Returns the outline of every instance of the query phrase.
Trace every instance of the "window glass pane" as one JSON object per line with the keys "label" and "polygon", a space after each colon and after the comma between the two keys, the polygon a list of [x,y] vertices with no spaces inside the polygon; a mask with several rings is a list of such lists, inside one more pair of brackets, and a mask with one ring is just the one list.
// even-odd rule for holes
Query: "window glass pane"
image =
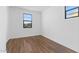
{"label": "window glass pane", "polygon": [[24,14],[24,20],[31,21],[32,21],[32,15],[30,14]]}
{"label": "window glass pane", "polygon": [[26,28],[32,28],[32,14],[26,13],[24,13],[23,16],[23,27]]}
{"label": "window glass pane", "polygon": [[74,14],[74,13],[78,13],[78,8],[71,10],[66,12],[67,15]]}
{"label": "window glass pane", "polygon": [[72,14],[65,16],[68,18],[78,16],[78,13],[74,13]]}
{"label": "window glass pane", "polygon": [[66,11],[77,7],[78,6],[66,6]]}
{"label": "window glass pane", "polygon": [[78,11],[79,13],[79,7],[77,6],[66,6],[65,11],[65,15],[66,19],[69,18],[75,17],[79,15]]}

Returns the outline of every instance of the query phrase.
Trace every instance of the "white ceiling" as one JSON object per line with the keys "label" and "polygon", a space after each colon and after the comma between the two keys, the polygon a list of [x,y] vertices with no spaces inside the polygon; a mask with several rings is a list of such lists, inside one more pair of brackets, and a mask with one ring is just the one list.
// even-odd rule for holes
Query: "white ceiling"
{"label": "white ceiling", "polygon": [[27,9],[28,10],[39,11],[41,12],[49,8],[51,6],[18,6],[21,8]]}

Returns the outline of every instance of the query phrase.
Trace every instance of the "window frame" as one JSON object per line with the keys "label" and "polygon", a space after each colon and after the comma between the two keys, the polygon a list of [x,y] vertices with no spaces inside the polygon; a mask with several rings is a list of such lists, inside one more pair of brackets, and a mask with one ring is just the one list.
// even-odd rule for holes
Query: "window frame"
{"label": "window frame", "polygon": [[78,8],[78,16],[67,17],[66,11],[67,13],[66,9],[66,5],[65,7],[65,19],[76,18],[74,17],[79,17],[79,7],[76,7],[69,10],[70,12],[70,10],[74,10],[74,9]]}
{"label": "window frame", "polygon": [[[32,14],[30,13],[23,13],[23,28],[32,28],[32,24],[31,25],[31,27],[25,27],[24,24],[24,20],[25,22],[24,18],[24,14],[29,15],[31,15],[31,23],[32,23]],[[26,21],[27,21],[27,20],[26,19]]]}

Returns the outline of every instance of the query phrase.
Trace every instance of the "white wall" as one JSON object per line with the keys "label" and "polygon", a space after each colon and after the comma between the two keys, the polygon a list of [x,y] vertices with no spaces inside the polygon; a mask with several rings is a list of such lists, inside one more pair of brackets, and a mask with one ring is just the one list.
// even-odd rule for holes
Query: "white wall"
{"label": "white wall", "polygon": [[[41,13],[36,11],[31,11],[24,9],[23,9],[16,7],[9,7],[9,22],[8,27],[9,25],[8,30],[8,39],[13,38],[23,37],[36,35],[40,35],[41,33],[41,27],[40,29],[41,23],[40,24],[41,20]],[[28,29],[30,28],[23,28],[23,13],[32,13],[32,28]]]}
{"label": "white wall", "polygon": [[[66,20],[64,18],[64,7],[51,7],[42,13],[42,20],[41,17],[41,13],[39,12],[34,11],[30,11],[23,9],[15,7],[8,7],[10,8],[6,7],[0,7],[0,52],[5,52],[6,50],[6,46],[7,36],[8,34],[8,39],[13,38],[19,37],[23,37],[35,35],[41,35],[39,34],[43,33],[41,34],[51,39],[52,40],[57,42],[74,50],[79,52],[79,45],[78,47],[79,43],[79,35],[78,37],[79,33],[79,17],[75,18],[73,18]],[[23,13],[24,13],[27,12],[31,12],[33,15],[33,26],[31,29],[25,28],[24,30],[23,25],[23,21],[22,16],[23,18]],[[41,29],[41,24],[42,26],[42,27]],[[8,33],[7,31],[8,29]],[[40,31],[42,30],[42,32]],[[42,24],[41,23],[42,21]]]}
{"label": "white wall", "polygon": [[54,41],[55,41],[61,44],[74,50],[78,52],[79,52],[79,17],[75,18],[67,19],[67,20],[63,17],[65,17],[64,13],[65,15],[64,11],[64,7],[52,7],[43,12],[42,17],[42,27],[43,31],[42,29],[42,35],[43,35],[53,40]]}
{"label": "white wall", "polygon": [[8,18],[8,7],[0,6],[0,54],[2,52],[6,52],[6,47],[7,35],[7,30]]}

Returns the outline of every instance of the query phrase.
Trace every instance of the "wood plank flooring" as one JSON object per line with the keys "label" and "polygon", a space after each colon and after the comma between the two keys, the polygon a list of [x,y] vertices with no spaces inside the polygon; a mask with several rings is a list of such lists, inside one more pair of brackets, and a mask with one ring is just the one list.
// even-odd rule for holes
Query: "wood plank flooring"
{"label": "wood plank flooring", "polygon": [[7,42],[6,46],[8,54],[9,53],[76,53],[76,52],[72,50],[57,43],[47,38],[40,35],[36,36],[35,36],[20,38],[11,39]]}

